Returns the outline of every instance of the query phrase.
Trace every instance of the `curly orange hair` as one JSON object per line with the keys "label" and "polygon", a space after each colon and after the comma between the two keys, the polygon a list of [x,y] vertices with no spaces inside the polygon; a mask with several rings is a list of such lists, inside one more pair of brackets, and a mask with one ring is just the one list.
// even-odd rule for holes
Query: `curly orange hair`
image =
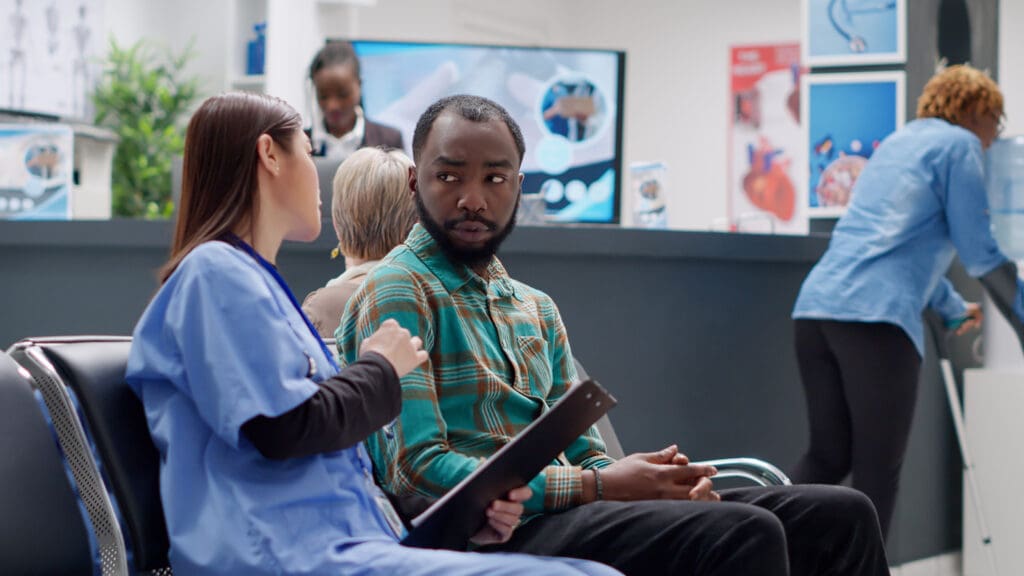
{"label": "curly orange hair", "polygon": [[935,117],[962,126],[974,120],[991,115],[999,117],[1003,116],[1003,96],[998,86],[986,73],[967,65],[953,65],[937,73],[929,80],[917,102],[917,118]]}

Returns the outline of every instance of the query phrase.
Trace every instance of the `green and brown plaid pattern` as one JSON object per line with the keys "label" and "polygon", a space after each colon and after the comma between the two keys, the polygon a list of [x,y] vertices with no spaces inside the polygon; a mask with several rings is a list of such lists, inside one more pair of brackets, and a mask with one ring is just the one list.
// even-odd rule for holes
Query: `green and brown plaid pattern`
{"label": "green and brown plaid pattern", "polygon": [[[416,493],[437,497],[449,490],[560,398],[576,378],[566,332],[555,304],[547,295],[510,278],[496,257],[489,266],[487,282],[464,266],[451,263],[426,231],[418,223],[404,243],[392,251],[370,274],[351,300],[335,335],[344,363],[354,362],[362,339],[368,337],[385,320],[392,317],[413,334],[422,337],[430,361],[402,378],[403,409],[395,425],[371,436],[367,443],[381,485],[398,494]],[[525,504],[529,514],[564,509],[580,503],[582,492],[580,469],[611,464],[597,429],[592,427],[529,484],[535,496]]]}

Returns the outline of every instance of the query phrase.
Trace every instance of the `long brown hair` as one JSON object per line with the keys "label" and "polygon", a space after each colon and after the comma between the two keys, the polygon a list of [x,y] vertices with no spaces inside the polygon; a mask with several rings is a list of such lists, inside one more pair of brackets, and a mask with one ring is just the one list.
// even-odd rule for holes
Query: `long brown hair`
{"label": "long brown hair", "polygon": [[281,99],[261,94],[245,93],[228,93],[208,98],[192,116],[187,129],[184,153],[181,197],[170,257],[157,274],[162,285],[190,251],[204,242],[219,238],[231,231],[239,224],[252,220],[256,206],[257,170],[258,163],[257,142],[261,135],[267,134],[286,151],[290,151],[293,136],[301,130],[301,117],[293,108]]}

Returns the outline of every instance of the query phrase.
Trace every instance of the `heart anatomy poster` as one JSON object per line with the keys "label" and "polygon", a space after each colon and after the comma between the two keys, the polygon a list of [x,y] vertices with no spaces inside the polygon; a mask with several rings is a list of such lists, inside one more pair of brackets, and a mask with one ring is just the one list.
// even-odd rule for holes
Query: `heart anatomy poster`
{"label": "heart anatomy poster", "polygon": [[729,144],[728,216],[731,231],[806,234],[808,230],[806,189],[798,184],[801,166],[796,154],[801,149],[802,133],[800,121],[800,43],[747,46],[736,46],[731,49],[730,125]]}

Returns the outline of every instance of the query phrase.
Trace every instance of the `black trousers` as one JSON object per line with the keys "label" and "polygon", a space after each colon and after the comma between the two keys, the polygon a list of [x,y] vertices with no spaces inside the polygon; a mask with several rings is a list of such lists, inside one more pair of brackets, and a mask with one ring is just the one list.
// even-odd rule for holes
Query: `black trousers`
{"label": "black trousers", "polygon": [[852,485],[870,498],[877,509],[883,536],[888,534],[897,494],[900,474],[912,422],[921,363],[921,358],[910,339],[900,327],[887,323],[865,323],[800,319],[795,321],[795,342],[801,377],[806,396],[810,427],[810,447],[793,470],[792,479],[798,483],[836,484],[852,472]]}
{"label": "black trousers", "polygon": [[722,491],[722,502],[700,502],[665,500],[626,502],[600,501],[530,520],[515,531],[509,543],[485,549],[582,558],[602,562],[632,576],[662,575],[723,576],[843,575],[870,576],[890,574],[874,508],[863,494],[843,487],[827,486],[785,486],[765,488],[745,488]]}

